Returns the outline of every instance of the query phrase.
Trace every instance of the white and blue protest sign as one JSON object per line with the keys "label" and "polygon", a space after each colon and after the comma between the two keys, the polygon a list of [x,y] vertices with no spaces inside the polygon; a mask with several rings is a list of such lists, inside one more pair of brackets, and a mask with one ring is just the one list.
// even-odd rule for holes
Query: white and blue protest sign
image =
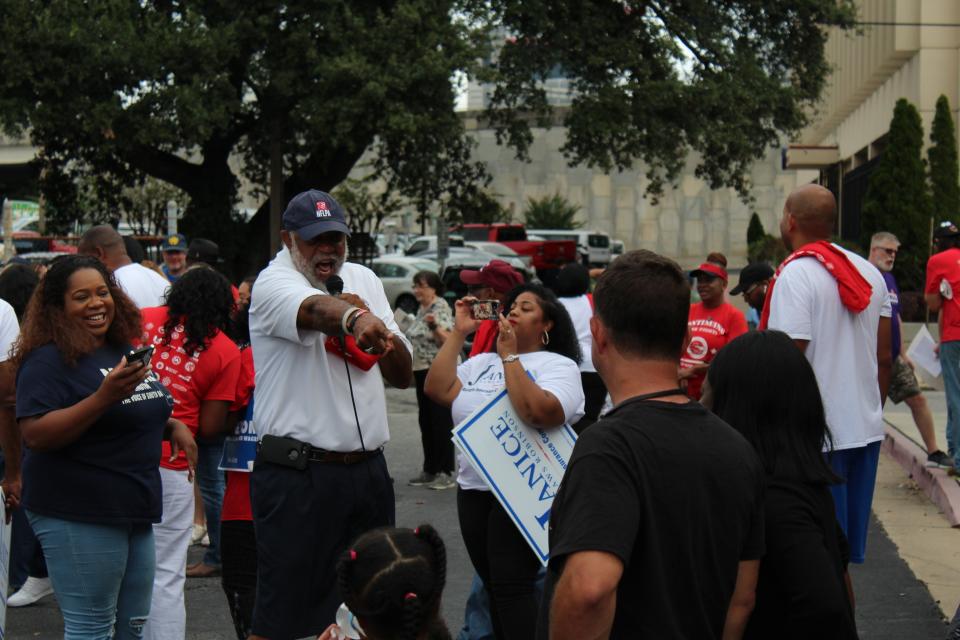
{"label": "white and blue protest sign", "polygon": [[483,478],[545,567],[549,558],[549,537],[548,522],[553,502],[574,447],[577,435],[569,426],[543,431],[530,427],[521,421],[504,390],[488,404],[474,412],[455,428],[453,441]]}
{"label": "white and blue protest sign", "polygon": [[229,471],[252,472],[257,451],[257,435],[254,428],[253,417],[254,401],[251,397],[243,419],[239,421],[233,433],[225,438],[222,456],[218,468],[222,471]]}

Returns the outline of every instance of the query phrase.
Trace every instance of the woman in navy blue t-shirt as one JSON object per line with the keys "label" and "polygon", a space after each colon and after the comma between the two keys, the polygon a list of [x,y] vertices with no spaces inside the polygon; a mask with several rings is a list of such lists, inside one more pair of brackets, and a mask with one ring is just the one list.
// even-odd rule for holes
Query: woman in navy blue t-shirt
{"label": "woman in navy blue t-shirt", "polygon": [[97,259],[83,256],[68,256],[55,260],[28,305],[14,359],[18,366],[16,411],[25,447],[22,469],[22,504],[40,541],[65,624],[65,638],[137,638],[149,612],[155,564],[152,524],[161,518],[161,489],[157,460],[164,433],[196,463],[196,446],[186,425],[170,418],[172,398],[144,364],[126,362],[131,340],[140,334],[140,313]]}

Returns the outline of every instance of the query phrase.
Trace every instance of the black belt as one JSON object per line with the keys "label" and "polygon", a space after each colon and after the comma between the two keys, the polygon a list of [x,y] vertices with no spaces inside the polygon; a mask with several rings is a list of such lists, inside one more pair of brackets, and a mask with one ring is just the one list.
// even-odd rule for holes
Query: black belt
{"label": "black belt", "polygon": [[312,462],[351,465],[373,458],[382,454],[382,447],[371,451],[337,452],[329,451],[313,447],[310,447],[308,454],[308,460]]}

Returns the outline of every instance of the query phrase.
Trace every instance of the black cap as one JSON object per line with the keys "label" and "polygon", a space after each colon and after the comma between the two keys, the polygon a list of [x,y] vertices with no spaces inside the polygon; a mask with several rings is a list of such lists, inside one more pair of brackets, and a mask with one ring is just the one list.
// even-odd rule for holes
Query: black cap
{"label": "black cap", "polygon": [[933,234],[935,238],[951,237],[960,235],[960,229],[953,222],[947,221],[943,221],[936,226]]}
{"label": "black cap", "polygon": [[220,263],[219,250],[219,246],[211,240],[203,238],[195,238],[189,244],[187,252],[187,260],[191,262],[203,262],[211,265]]}
{"label": "black cap", "polygon": [[739,295],[754,284],[772,278],[774,274],[774,270],[769,264],[762,262],[750,263],[740,271],[738,284],[730,291],[730,295]]}

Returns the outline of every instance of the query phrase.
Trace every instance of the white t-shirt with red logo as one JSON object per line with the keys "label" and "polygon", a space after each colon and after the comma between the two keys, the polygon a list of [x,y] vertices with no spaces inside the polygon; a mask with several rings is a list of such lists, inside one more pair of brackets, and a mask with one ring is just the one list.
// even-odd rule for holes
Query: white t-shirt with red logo
{"label": "white t-shirt with red logo", "polygon": [[[706,308],[702,302],[691,305],[688,318],[688,332],[690,341],[686,350],[681,357],[681,368],[688,368],[697,365],[710,363],[718,351],[731,341],[748,330],[744,314],[730,303],[725,302],[714,308]],[[706,376],[704,372],[687,379],[687,394],[694,399],[700,399],[702,385]]]}
{"label": "white t-shirt with red logo", "polygon": [[815,372],[835,450],[862,447],[885,438],[878,379],[877,342],[880,317],[891,318],[891,303],[885,280],[877,268],[855,253],[842,249],[851,262],[872,287],[870,303],[862,312],[854,314],[842,304],[838,291],[837,281],[819,261],[808,258],[796,259],[786,265],[777,278],[770,304],[769,328],[786,332],[792,339],[809,341],[805,354]]}
{"label": "white t-shirt with red logo", "polygon": [[[151,360],[152,370],[161,383],[169,390],[175,401],[172,417],[185,423],[195,436],[199,428],[200,408],[202,401],[234,401],[241,371],[241,358],[239,349],[232,340],[218,330],[205,350],[188,354],[183,347],[186,338],[182,324],[175,327],[168,345],[163,344],[164,326],[168,318],[168,307],[142,309],[143,325],[142,344],[153,346],[155,350]],[[184,452],[172,463],[168,462],[170,451],[169,441],[164,440],[160,466],[176,470],[188,469]]]}

